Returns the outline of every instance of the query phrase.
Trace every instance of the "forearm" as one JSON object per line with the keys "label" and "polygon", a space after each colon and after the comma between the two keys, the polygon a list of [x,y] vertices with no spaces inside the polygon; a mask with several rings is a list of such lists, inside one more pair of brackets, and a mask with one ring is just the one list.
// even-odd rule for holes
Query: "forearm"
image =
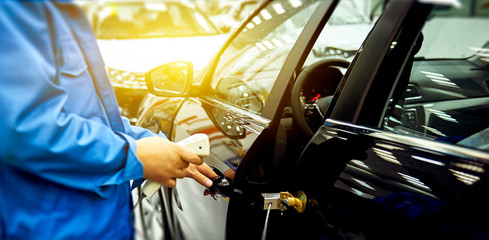
{"label": "forearm", "polygon": [[[0,39],[0,52],[11,57],[0,59],[0,72],[2,72],[2,86],[0,90],[0,107],[2,118],[0,125],[0,143],[0,161],[54,182],[85,190],[94,191],[102,195],[101,189],[103,185],[117,184],[143,175],[142,166],[137,157],[135,140],[126,134],[112,130],[101,106],[85,63],[83,57],[77,52],[63,52],[54,45],[51,26],[43,20],[47,17],[44,2],[28,2],[22,4],[15,2],[1,2],[0,15],[4,17],[0,29],[1,35],[6,37]],[[72,75],[59,74],[58,64],[66,64],[61,66],[62,70],[74,67],[81,67],[82,72],[67,72]],[[66,47],[63,51],[76,50],[76,42],[72,39],[60,43]],[[27,17],[20,19],[16,18],[19,14]]]}

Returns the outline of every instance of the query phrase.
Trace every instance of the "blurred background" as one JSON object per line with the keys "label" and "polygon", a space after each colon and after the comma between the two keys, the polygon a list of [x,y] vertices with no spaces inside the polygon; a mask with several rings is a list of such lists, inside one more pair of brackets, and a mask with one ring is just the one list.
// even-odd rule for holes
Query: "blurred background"
{"label": "blurred background", "polygon": [[248,14],[258,5],[259,1],[255,0],[196,0],[192,1],[172,0],[96,0],[94,1],[75,1],[84,11],[91,24],[95,34],[107,69],[118,100],[122,115],[127,116],[134,125],[137,119],[137,112],[141,101],[148,92],[144,77],[145,72],[160,65],[176,61],[191,61],[194,66],[195,75],[199,72],[225,42],[231,33]]}
{"label": "blurred background", "polygon": [[[223,45],[233,31],[239,26],[241,22],[259,6],[261,0],[74,0],[85,12],[94,30],[108,73],[116,94],[122,115],[127,116],[132,124],[136,124],[140,102],[148,93],[144,76],[145,72],[161,65],[176,61],[189,61],[193,63],[194,69],[194,74],[198,74]],[[358,20],[353,18],[364,17],[369,18],[371,14],[380,14],[382,5],[380,0],[351,0],[350,4],[358,15],[350,14],[352,19],[332,19],[333,23],[339,25],[347,25]],[[473,11],[475,4],[468,4],[457,10],[463,13]],[[488,0],[473,0],[479,2]]]}

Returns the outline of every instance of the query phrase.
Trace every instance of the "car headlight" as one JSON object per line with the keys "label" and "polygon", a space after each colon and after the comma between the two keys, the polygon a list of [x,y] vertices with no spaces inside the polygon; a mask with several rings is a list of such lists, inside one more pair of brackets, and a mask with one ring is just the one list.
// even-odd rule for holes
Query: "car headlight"
{"label": "car headlight", "polygon": [[124,88],[135,89],[147,89],[146,83],[145,80],[144,73],[142,73],[132,72],[107,68],[108,75],[111,82],[114,87]]}

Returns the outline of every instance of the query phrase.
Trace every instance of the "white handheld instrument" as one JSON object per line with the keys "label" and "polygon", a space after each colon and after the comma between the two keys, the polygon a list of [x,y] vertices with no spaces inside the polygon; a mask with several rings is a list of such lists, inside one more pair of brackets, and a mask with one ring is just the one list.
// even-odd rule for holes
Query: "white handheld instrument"
{"label": "white handheld instrument", "polygon": [[[189,151],[193,152],[201,157],[205,157],[209,156],[210,150],[210,146],[209,139],[207,135],[202,133],[197,133],[180,141],[175,143]],[[160,183],[149,180],[145,180],[142,191],[146,196],[150,197],[161,187]]]}

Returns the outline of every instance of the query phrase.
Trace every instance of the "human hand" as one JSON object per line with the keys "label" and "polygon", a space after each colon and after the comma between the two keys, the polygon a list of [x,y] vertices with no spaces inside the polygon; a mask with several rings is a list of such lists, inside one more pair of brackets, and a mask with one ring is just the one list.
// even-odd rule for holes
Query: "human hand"
{"label": "human hand", "polygon": [[[136,140],[137,148],[137,156],[143,164],[143,177],[150,180],[155,181],[165,186],[172,188],[176,186],[176,179],[186,177],[188,173],[187,167],[191,164],[195,166],[200,165],[204,162],[199,156],[168,140],[160,137],[150,137]],[[192,176],[198,177],[198,173],[194,173]]]}
{"label": "human hand", "polygon": [[217,174],[205,163],[201,164],[203,165],[188,164],[190,165],[185,169],[186,177],[192,178],[203,186],[207,188],[212,186],[213,183],[211,179],[217,178]]}
{"label": "human hand", "polygon": [[[216,194],[220,194],[221,196],[228,197],[226,194],[229,193],[230,188],[229,187],[231,183],[234,179],[235,171],[230,168],[228,169],[222,173],[218,172],[220,171],[216,169],[213,171],[217,171],[216,177],[214,177],[214,181],[218,178],[217,186],[215,187],[208,187],[204,192],[204,196],[210,195],[216,199],[217,201]],[[221,178],[219,178],[219,175],[221,175]]]}

